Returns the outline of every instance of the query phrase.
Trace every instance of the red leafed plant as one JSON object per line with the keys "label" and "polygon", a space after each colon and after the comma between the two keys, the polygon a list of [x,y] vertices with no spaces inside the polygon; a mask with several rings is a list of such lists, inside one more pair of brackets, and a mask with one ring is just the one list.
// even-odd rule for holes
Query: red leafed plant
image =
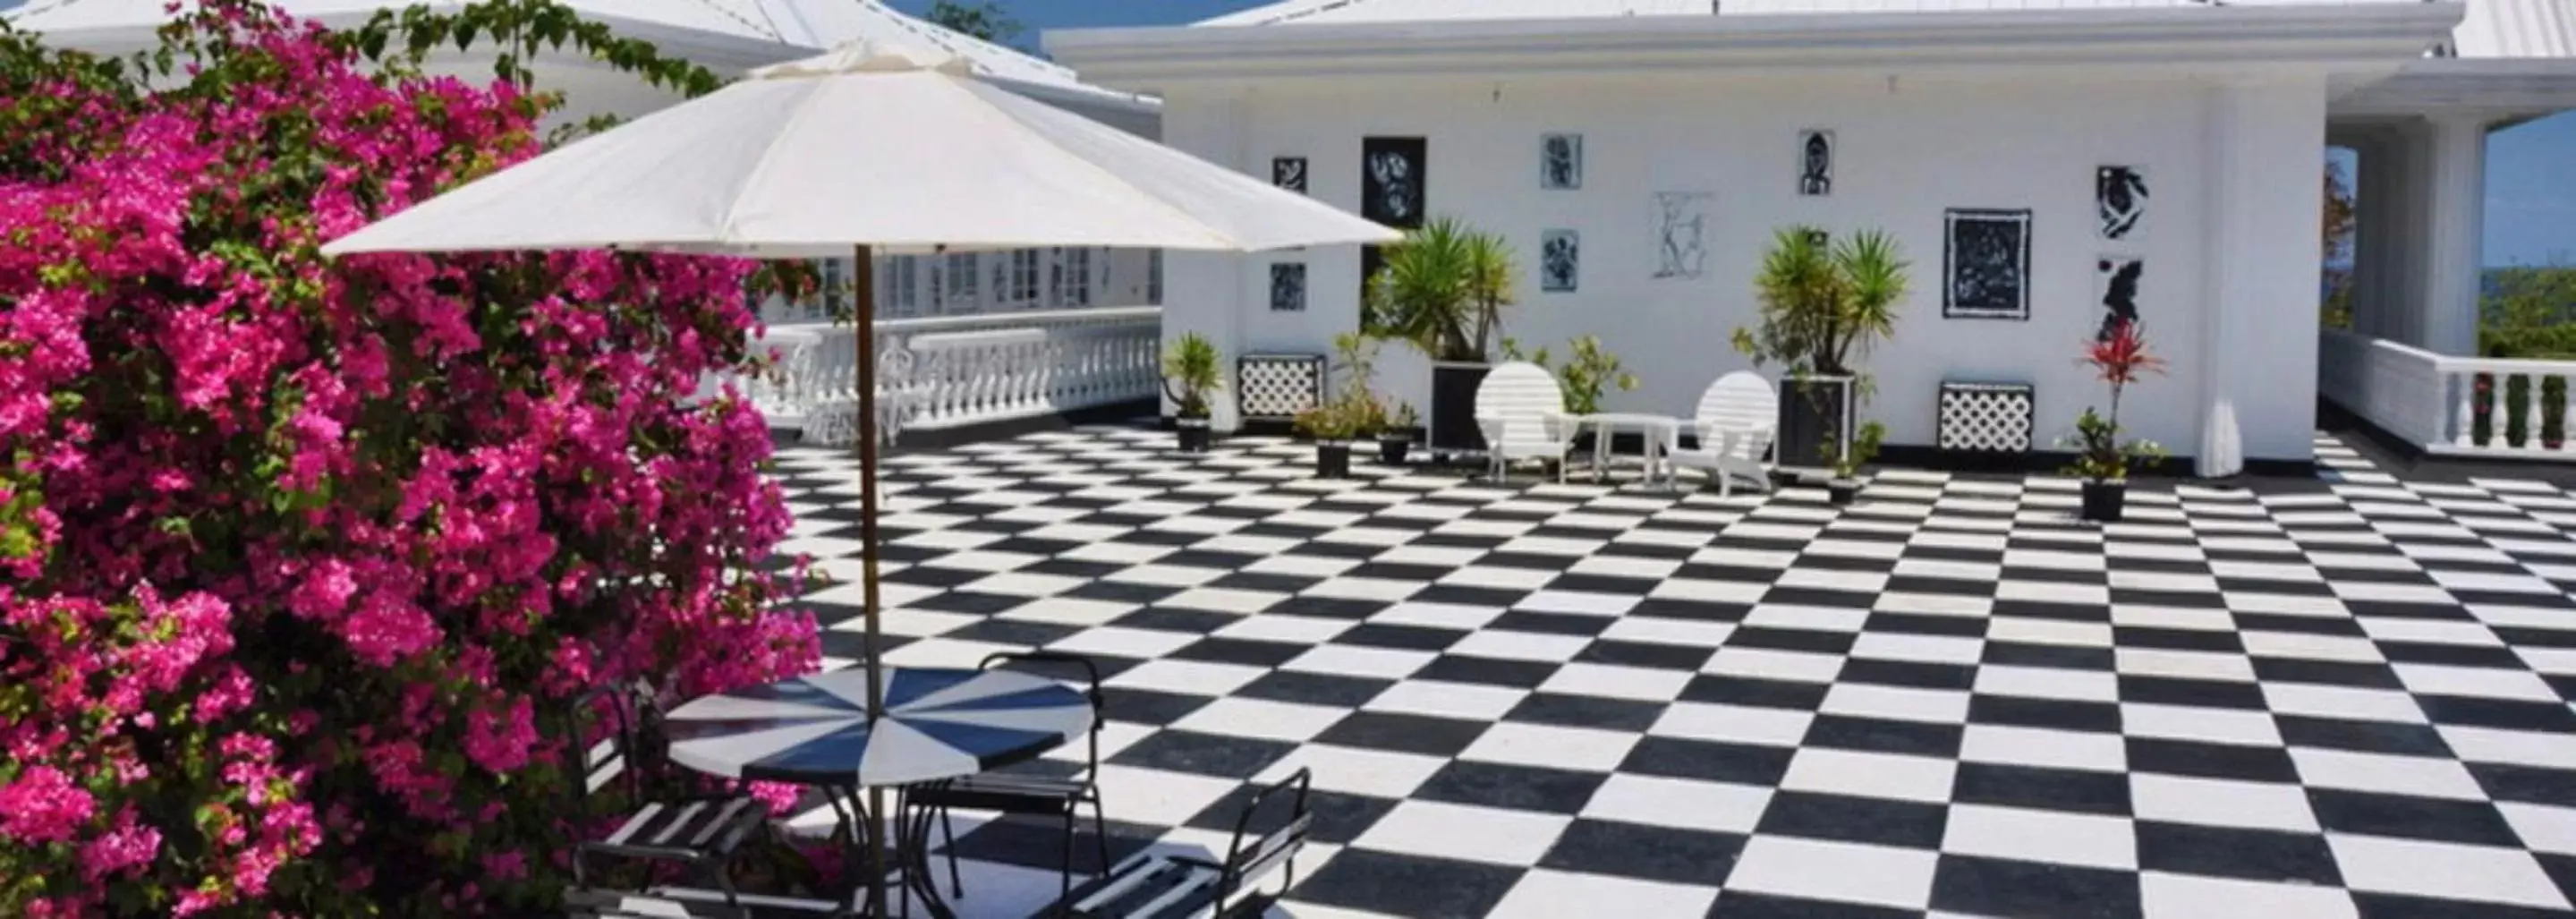
{"label": "red leafed plant", "polygon": [[2095,482],[2124,480],[2133,463],[2142,470],[2164,455],[2163,448],[2145,439],[2122,442],[2117,421],[2121,397],[2126,386],[2149,374],[2163,374],[2167,361],[2152,354],[2145,336],[2134,321],[2115,322],[2104,334],[2086,344],[2083,363],[2095,369],[2100,379],[2111,387],[2107,414],[2088,406],[2078,420],[2073,442],[2078,456],[2066,472]]}

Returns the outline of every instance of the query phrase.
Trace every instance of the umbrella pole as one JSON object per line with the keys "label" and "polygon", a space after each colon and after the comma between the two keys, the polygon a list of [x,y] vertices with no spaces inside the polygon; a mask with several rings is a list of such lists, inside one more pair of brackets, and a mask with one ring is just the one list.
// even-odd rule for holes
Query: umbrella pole
{"label": "umbrella pole", "polygon": [[[876,398],[876,355],[872,353],[874,309],[873,260],[869,245],[855,245],[852,298],[856,308],[854,339],[858,417],[854,426],[862,481],[860,534],[861,538],[864,666],[867,674],[866,703],[871,722],[882,715],[884,708],[880,638]],[[869,787],[867,804],[871,916],[890,916],[884,880],[886,815],[883,788]]]}

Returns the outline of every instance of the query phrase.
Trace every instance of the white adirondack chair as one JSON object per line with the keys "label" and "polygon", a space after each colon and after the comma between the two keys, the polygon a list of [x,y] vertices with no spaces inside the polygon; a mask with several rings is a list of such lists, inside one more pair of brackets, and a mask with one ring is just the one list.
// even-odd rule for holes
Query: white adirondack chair
{"label": "white adirondack chair", "polygon": [[1765,490],[1770,482],[1766,467],[1778,424],[1779,395],[1771,382],[1750,371],[1736,371],[1720,377],[1705,391],[1696,408],[1693,430],[1697,437],[1697,449],[1680,450],[1677,432],[1667,447],[1668,461],[1676,466],[1702,469],[1720,484],[1721,496],[1731,495],[1733,481],[1739,477]]}
{"label": "white adirondack chair", "polygon": [[1534,459],[1556,463],[1560,482],[1564,481],[1567,452],[1571,449],[1574,435],[1572,423],[1565,414],[1564,392],[1552,374],[1532,362],[1511,362],[1493,368],[1479,386],[1475,401],[1475,419],[1486,442],[1493,477],[1504,479],[1510,462]]}

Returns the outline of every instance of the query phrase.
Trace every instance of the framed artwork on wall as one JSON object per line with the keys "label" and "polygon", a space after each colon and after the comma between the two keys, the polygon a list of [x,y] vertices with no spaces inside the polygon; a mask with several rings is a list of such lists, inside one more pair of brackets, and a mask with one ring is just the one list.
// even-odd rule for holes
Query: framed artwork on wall
{"label": "framed artwork on wall", "polygon": [[2098,302],[2104,310],[2098,338],[2107,339],[2115,326],[2123,321],[2134,322],[2139,319],[2137,304],[2143,270],[2143,259],[2129,256],[2105,255],[2097,259],[2095,274],[2095,289]]}
{"label": "framed artwork on wall", "polygon": [[2096,199],[2100,238],[2107,241],[2129,240],[2142,235],[2147,209],[2149,190],[2146,171],[2142,166],[2106,165],[2097,168]]}
{"label": "framed artwork on wall", "polygon": [[1709,236],[1708,211],[1715,198],[1714,192],[1668,191],[1654,193],[1653,231],[1656,248],[1653,277],[1659,279],[1696,279],[1704,274]]}
{"label": "framed artwork on wall", "polygon": [[2029,319],[2031,210],[1951,209],[1945,215],[1943,315],[1947,318]]}
{"label": "framed artwork on wall", "polygon": [[1304,157],[1283,157],[1273,157],[1271,167],[1273,182],[1276,187],[1301,193],[1308,193],[1308,160]]}
{"label": "framed artwork on wall", "polygon": [[1551,229],[1542,232],[1540,271],[1540,285],[1543,292],[1559,293],[1576,291],[1579,285],[1580,263],[1580,237],[1577,231],[1569,229]]}
{"label": "framed artwork on wall", "polygon": [[1832,192],[1834,168],[1835,136],[1832,131],[1811,129],[1801,132],[1799,146],[1799,194],[1803,196],[1829,196]]}
{"label": "framed artwork on wall", "polygon": [[1568,133],[1552,133],[1541,136],[1540,185],[1542,189],[1555,190],[1581,189],[1583,172],[1583,135]]}
{"label": "framed artwork on wall", "polygon": [[1363,139],[1361,215],[1365,218],[1388,226],[1407,229],[1416,228],[1422,224],[1427,203],[1427,140],[1419,137],[1369,137]]}
{"label": "framed artwork on wall", "polygon": [[1302,312],[1306,309],[1307,279],[1307,266],[1303,263],[1272,263],[1270,267],[1270,309],[1274,312]]}

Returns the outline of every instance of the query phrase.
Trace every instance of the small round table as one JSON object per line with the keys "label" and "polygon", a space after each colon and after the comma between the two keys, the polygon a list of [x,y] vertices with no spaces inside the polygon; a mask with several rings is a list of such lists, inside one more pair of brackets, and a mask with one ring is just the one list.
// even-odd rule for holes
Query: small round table
{"label": "small round table", "polygon": [[[833,801],[854,846],[875,830],[851,825],[858,808],[857,788],[905,786],[972,775],[1032,758],[1090,730],[1095,716],[1090,702],[1079,689],[1014,671],[935,668],[883,668],[883,715],[871,723],[866,711],[866,672],[853,668],[741,688],[694,699],[669,711],[663,727],[673,763],[719,777],[809,785],[848,799],[849,809]],[[928,821],[916,821],[898,842],[907,883],[937,917],[950,915],[928,876]]]}

